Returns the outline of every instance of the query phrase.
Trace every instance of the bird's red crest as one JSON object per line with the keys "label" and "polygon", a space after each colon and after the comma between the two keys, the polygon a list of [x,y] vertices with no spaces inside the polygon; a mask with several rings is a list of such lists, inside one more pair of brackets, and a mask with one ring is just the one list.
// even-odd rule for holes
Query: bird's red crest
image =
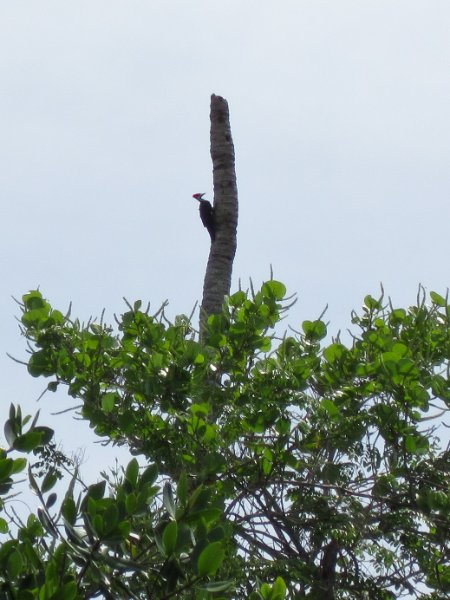
{"label": "bird's red crest", "polygon": [[206,194],[204,193],[194,193],[192,197],[198,200],[202,200],[202,197]]}

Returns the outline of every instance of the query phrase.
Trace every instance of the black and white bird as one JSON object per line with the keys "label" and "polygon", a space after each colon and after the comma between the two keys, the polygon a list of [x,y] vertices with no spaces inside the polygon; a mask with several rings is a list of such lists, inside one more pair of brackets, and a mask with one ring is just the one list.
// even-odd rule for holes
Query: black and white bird
{"label": "black and white bird", "polygon": [[192,196],[200,202],[199,211],[201,220],[204,226],[208,231],[210,235],[212,243],[215,239],[215,227],[214,210],[210,202],[202,198],[206,193],[196,193]]}

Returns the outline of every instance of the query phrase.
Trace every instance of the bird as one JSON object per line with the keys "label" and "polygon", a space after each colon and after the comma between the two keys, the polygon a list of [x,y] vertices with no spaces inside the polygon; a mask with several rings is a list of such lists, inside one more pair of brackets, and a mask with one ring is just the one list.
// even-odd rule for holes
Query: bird
{"label": "bird", "polygon": [[215,239],[215,228],[214,209],[209,201],[203,199],[204,193],[195,193],[192,197],[200,202],[199,211],[201,220],[204,226],[208,231],[210,235],[212,243]]}

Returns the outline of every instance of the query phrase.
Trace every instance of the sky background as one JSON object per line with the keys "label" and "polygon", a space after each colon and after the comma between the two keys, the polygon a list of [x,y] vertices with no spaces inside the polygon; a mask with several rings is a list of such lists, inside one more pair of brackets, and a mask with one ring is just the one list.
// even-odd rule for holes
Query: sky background
{"label": "sky background", "polygon": [[26,346],[18,331],[19,308],[12,299],[38,286],[54,307],[65,311],[72,301],[72,316],[85,320],[106,310],[106,322],[126,309],[122,299],[150,301],[155,310],[168,298],[168,316],[190,312],[201,296],[210,238],[200,222],[193,192],[213,193],[209,146],[209,106],[211,92],[228,100],[235,146],[240,208],[237,255],[234,263],[233,290],[251,278],[256,286],[268,278],[271,264],[275,275],[299,298],[286,323],[298,328],[303,320],[317,318],[327,304],[331,335],[350,326],[350,310],[359,308],[366,294],[378,295],[381,281],[396,306],[414,304],[419,283],[444,295],[449,284],[450,157],[450,5],[449,0],[227,0],[154,0],[0,1],[0,248],[2,283],[0,290],[0,338],[1,424],[6,420],[10,402],[20,403],[27,413],[41,408],[41,423],[52,426],[67,453],[85,448],[84,476],[90,480],[118,454],[93,445],[88,426],[68,415],[50,416],[75,404],[62,393],[48,395],[36,403],[47,382],[30,378],[25,368],[8,359],[6,352],[26,360]]}

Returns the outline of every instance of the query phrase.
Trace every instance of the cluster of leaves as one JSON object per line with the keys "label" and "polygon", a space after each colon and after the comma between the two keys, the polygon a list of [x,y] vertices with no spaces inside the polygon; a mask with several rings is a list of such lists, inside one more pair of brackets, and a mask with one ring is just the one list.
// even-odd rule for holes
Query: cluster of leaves
{"label": "cluster of leaves", "polygon": [[[206,599],[230,587],[230,583],[211,580],[224,559],[224,529],[220,522],[223,510],[211,497],[211,491],[201,485],[192,488],[185,473],[179,480],[175,499],[171,484],[167,482],[160,488],[156,465],[141,470],[136,459],[132,459],[108,491],[106,479],[90,486],[75,499],[74,492],[77,476],[77,470],[57,511],[57,493],[52,490],[59,478],[55,472],[48,471],[39,485],[30,468],[27,477],[42,506],[23,523],[16,513],[14,522],[0,521],[1,532],[11,537],[0,546],[0,597],[20,600],[72,600],[102,596],[106,598],[181,598],[188,591],[200,600]],[[27,432],[17,436],[8,450],[3,450],[0,459],[0,494],[3,500],[2,509],[9,502],[8,494],[14,483],[12,476],[25,468],[27,462],[24,457],[13,459],[6,456],[15,449],[27,454],[39,448],[42,441],[30,434],[45,431],[46,439],[51,439],[51,430],[37,426],[34,422]],[[9,432],[13,422],[19,431],[30,417],[22,419],[20,410],[12,406],[5,430]]]}
{"label": "cluster of leaves", "polygon": [[[58,559],[55,571],[67,578],[61,584],[75,583],[73,598],[114,589],[113,597],[242,598],[281,600],[287,598],[396,598],[402,596],[440,599],[450,594],[450,452],[439,440],[449,409],[450,309],[447,299],[432,291],[428,305],[424,293],[410,309],[396,308],[382,298],[366,297],[361,315],[353,314],[354,331],[348,344],[338,338],[326,343],[327,325],[320,319],[303,322],[302,330],[277,340],[274,331],[286,308],[285,286],[271,279],[256,294],[239,291],[226,300],[222,313],[210,316],[203,343],[197,342],[186,317],[167,324],[162,313],[152,316],[137,303],[118,319],[118,333],[101,323],[84,326],[52,308],[37,290],[23,296],[22,330],[32,345],[28,369],[31,375],[51,378],[50,392],[65,384],[69,395],[82,401],[81,413],[100,436],[114,443],[126,445],[153,466],[141,473],[133,460],[106,499],[104,485],[91,487],[77,503],[69,493],[61,504],[62,529],[46,508],[39,519],[43,539],[58,540],[40,556],[41,566]],[[156,469],[167,484],[158,492]],[[176,503],[169,490],[177,486]]]}

